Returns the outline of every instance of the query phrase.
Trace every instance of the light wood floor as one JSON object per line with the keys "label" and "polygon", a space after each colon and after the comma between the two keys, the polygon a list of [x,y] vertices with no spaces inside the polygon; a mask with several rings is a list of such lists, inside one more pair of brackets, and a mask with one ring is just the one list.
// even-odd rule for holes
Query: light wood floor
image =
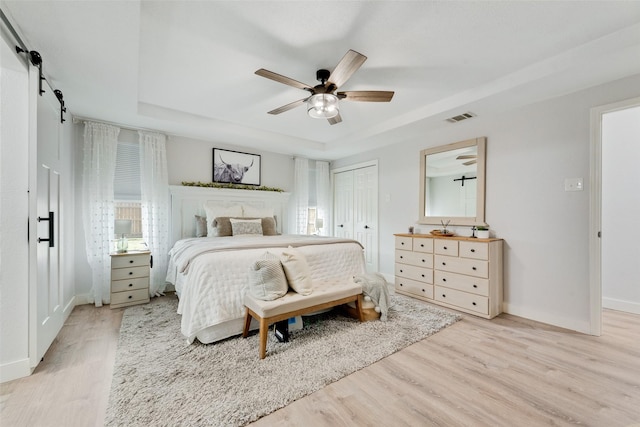
{"label": "light wood floor", "polygon": [[[640,424],[640,316],[605,310],[603,317],[603,336],[592,337],[503,314],[491,321],[465,315],[462,321],[373,365],[340,380],[256,422],[252,426],[344,426],[348,425],[395,426],[556,426],[573,425],[617,427]],[[101,426],[105,414],[122,310],[81,306],[75,308],[59,336],[32,377],[3,384],[0,390],[0,426],[61,426]]]}

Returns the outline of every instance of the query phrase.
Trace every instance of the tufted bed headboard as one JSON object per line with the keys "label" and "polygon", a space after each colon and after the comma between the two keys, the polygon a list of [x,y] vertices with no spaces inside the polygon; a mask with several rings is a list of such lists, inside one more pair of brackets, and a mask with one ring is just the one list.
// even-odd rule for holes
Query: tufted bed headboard
{"label": "tufted bed headboard", "polygon": [[170,245],[181,239],[195,236],[195,215],[205,215],[204,203],[213,203],[221,207],[227,207],[235,205],[249,206],[255,208],[272,208],[277,221],[277,232],[287,234],[287,210],[290,193],[269,191],[226,189],[170,185],[171,212]]}

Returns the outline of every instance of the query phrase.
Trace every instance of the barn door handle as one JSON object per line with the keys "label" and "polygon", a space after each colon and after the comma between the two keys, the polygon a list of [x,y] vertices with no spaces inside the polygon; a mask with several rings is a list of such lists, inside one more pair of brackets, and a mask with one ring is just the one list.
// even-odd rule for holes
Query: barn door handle
{"label": "barn door handle", "polygon": [[47,242],[49,243],[49,247],[54,247],[54,212],[50,211],[48,217],[39,217],[37,218],[38,222],[44,221],[48,221],[49,223],[49,238],[39,238],[37,239],[38,243],[43,242]]}

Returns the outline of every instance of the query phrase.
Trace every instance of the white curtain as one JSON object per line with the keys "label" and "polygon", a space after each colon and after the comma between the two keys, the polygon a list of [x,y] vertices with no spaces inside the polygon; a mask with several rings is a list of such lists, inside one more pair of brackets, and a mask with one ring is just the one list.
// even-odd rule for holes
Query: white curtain
{"label": "white curtain", "polygon": [[141,203],[142,235],[153,256],[153,266],[151,270],[150,285],[150,296],[159,296],[165,291],[169,246],[169,213],[170,207],[166,150],[166,136],[158,133],[139,131],[140,159]]}
{"label": "white curtain", "polygon": [[95,305],[99,307],[110,302],[110,263],[111,241],[114,237],[114,180],[116,163],[117,143],[120,128],[106,124],[91,122],[85,122],[82,196],[83,220],[87,258],[92,271],[92,295]]}
{"label": "white curtain", "polygon": [[331,234],[331,192],[329,170],[329,162],[323,161],[316,161],[316,197],[317,219],[322,221],[322,228],[319,229],[319,234],[323,236],[327,236]]}
{"label": "white curtain", "polygon": [[309,168],[307,159],[295,158],[294,162],[294,187],[291,199],[291,209],[289,234],[307,234],[308,212],[309,188]]}

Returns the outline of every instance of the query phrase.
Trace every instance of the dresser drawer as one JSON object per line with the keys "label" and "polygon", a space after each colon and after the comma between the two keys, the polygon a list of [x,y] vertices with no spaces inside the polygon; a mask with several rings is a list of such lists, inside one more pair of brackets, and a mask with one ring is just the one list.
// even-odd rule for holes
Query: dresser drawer
{"label": "dresser drawer", "polygon": [[426,254],[415,252],[406,251],[400,250],[396,250],[395,254],[395,258],[396,262],[404,264],[413,265],[428,268],[433,268],[433,258],[431,254]]}
{"label": "dresser drawer", "polygon": [[433,299],[433,285],[401,277],[395,277],[395,288],[400,291],[409,293],[415,295],[430,299]]}
{"label": "dresser drawer", "polygon": [[434,261],[434,268],[439,270],[485,278],[489,278],[488,271],[488,261],[458,258],[436,255]]}
{"label": "dresser drawer", "polygon": [[120,292],[141,289],[148,289],[149,281],[149,277],[143,277],[139,278],[135,278],[127,280],[118,280],[112,281],[111,286],[111,292]]}
{"label": "dresser drawer", "polygon": [[413,239],[412,237],[396,236],[395,239],[395,247],[396,249],[400,249],[410,251],[413,249]]}
{"label": "dresser drawer", "polygon": [[483,296],[489,296],[489,280],[487,279],[436,270],[434,272],[434,285],[443,286]]}
{"label": "dresser drawer", "polygon": [[459,243],[459,255],[460,257],[476,259],[485,260],[489,260],[489,247],[488,243],[463,241]]}
{"label": "dresser drawer", "polygon": [[453,256],[458,256],[458,241],[442,239],[435,239],[434,244],[434,254]]}
{"label": "dresser drawer", "polygon": [[395,275],[398,276],[431,284],[433,283],[433,270],[431,269],[414,266],[410,265],[400,264],[395,264]]}
{"label": "dresser drawer", "polygon": [[111,281],[134,278],[143,277],[149,277],[149,266],[142,266],[140,267],[134,267],[126,268],[112,269],[111,274]]}
{"label": "dresser drawer", "polygon": [[468,310],[486,315],[488,314],[488,298],[482,296],[476,295],[439,286],[436,286],[434,292],[434,299],[441,302]]}
{"label": "dresser drawer", "polygon": [[140,254],[138,255],[124,255],[112,256],[111,263],[111,268],[114,269],[130,267],[141,266],[148,266],[150,263],[150,254]]}
{"label": "dresser drawer", "polygon": [[111,294],[111,301],[110,303],[112,307],[121,304],[130,303],[149,302],[149,293],[148,289],[140,289],[136,290],[122,292],[116,292]]}
{"label": "dresser drawer", "polygon": [[433,239],[429,238],[413,238],[413,251],[427,253],[432,253],[433,251]]}

